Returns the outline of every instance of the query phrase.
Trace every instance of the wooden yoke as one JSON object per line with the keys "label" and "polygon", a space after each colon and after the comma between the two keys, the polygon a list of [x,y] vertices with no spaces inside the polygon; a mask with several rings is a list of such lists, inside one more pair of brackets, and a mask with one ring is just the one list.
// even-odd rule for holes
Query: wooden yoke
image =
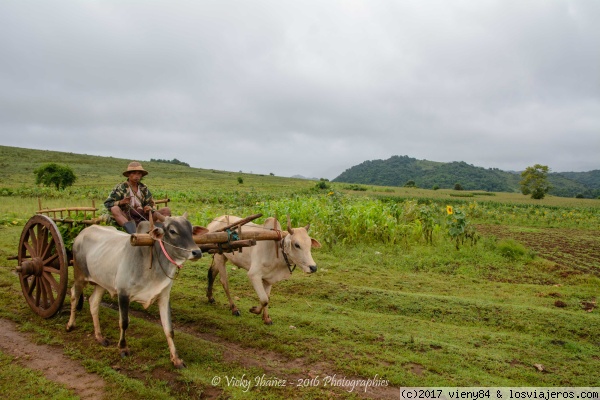
{"label": "wooden yoke", "polygon": [[[226,251],[226,252],[256,245],[256,241],[268,240],[272,240],[276,243],[289,234],[287,231],[282,231],[271,229],[266,229],[259,231],[247,231],[242,232],[241,226],[263,215],[261,214],[256,214],[226,226],[215,232],[210,232],[197,236],[192,236],[195,242],[203,252],[213,253]],[[136,233],[129,236],[131,246],[150,246],[155,242],[148,233]],[[232,240],[232,230],[236,231],[235,240]],[[149,222],[153,225],[152,218]]]}
{"label": "wooden yoke", "polygon": [[[286,231],[279,232],[272,230],[266,230],[264,231],[253,232],[245,231],[240,235],[239,240],[253,240],[257,241],[262,240],[278,240],[288,235]],[[209,244],[226,243],[229,241],[229,234],[226,232],[210,232],[202,235],[193,237],[196,244],[201,245]],[[147,246],[152,245],[153,241],[149,234],[137,233],[131,235],[130,241],[132,246]]]}

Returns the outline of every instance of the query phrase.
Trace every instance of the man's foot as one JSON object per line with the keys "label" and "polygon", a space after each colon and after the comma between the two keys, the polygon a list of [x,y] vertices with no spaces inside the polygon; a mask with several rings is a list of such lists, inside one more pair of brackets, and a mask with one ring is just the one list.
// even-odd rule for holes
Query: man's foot
{"label": "man's foot", "polygon": [[127,233],[132,234],[136,233],[136,227],[135,222],[131,221],[129,221],[123,225],[123,227]]}

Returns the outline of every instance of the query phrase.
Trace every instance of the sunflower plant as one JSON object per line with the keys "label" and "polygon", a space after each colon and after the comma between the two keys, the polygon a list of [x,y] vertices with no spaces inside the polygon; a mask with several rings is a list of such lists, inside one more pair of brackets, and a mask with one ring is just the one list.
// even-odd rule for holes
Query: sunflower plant
{"label": "sunflower plant", "polygon": [[465,240],[469,240],[473,246],[477,241],[478,235],[474,226],[469,222],[465,213],[460,208],[456,208],[451,206],[446,206],[447,216],[446,224],[448,229],[448,233],[451,239],[455,244],[457,251],[463,243],[464,244]]}

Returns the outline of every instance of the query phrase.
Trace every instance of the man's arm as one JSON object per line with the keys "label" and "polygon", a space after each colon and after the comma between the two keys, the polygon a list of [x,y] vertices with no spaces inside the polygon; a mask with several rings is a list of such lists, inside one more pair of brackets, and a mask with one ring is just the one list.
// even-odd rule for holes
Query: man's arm
{"label": "man's arm", "polygon": [[122,205],[118,203],[126,197],[127,189],[125,184],[121,183],[116,186],[112,191],[104,202],[104,206],[109,210],[116,205]]}

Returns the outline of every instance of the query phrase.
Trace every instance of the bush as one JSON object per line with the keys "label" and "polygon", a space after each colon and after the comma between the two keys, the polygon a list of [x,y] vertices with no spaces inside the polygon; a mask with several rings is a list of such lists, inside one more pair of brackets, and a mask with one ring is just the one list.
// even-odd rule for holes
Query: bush
{"label": "bush", "polygon": [[55,186],[57,190],[62,190],[72,185],[77,179],[72,169],[68,166],[64,166],[54,163],[48,163],[33,171],[36,176],[36,184],[42,184],[45,186]]}
{"label": "bush", "polygon": [[359,191],[366,191],[367,189],[366,187],[359,185],[355,184],[351,184],[353,185],[344,186],[344,189],[348,190]]}
{"label": "bush", "polygon": [[501,255],[506,258],[515,261],[521,259],[525,257],[532,258],[532,254],[528,251],[526,247],[520,243],[512,239],[503,239],[497,243],[497,248]]}
{"label": "bush", "polygon": [[326,180],[322,178],[320,180],[315,186],[317,189],[329,189],[330,187],[331,186],[327,184],[327,180]]}

